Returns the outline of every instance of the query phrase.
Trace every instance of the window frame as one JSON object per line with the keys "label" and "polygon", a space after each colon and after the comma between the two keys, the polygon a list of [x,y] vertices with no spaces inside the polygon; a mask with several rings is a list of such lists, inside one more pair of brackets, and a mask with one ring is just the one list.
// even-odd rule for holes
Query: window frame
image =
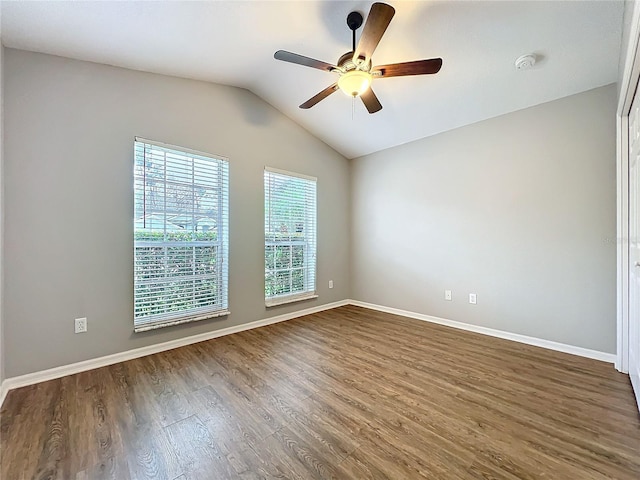
{"label": "window frame", "polygon": [[[133,267],[134,271],[133,286],[133,316],[134,332],[140,332],[229,315],[229,227],[229,176],[230,164],[227,157],[208,153],[138,137],[134,137],[133,186],[134,203],[133,208]],[[146,240],[137,240],[135,223],[137,219],[136,195],[138,195],[140,176],[136,172],[140,148],[145,156],[147,145],[188,157],[193,155],[192,164],[196,158],[211,160],[218,163],[221,173],[214,178],[221,183],[215,190],[219,207],[216,220],[217,238],[213,240],[201,241],[193,238],[187,241],[166,241],[167,230],[165,226],[165,237],[162,241]],[[216,285],[221,289],[220,300],[214,304],[179,311],[146,316],[147,320],[143,317],[136,317],[136,261],[137,257],[136,248],[157,247],[171,248],[175,246],[194,249],[193,254],[195,259],[197,247],[216,247],[216,272],[204,278],[215,278]],[[146,195],[147,180],[143,174],[142,186],[145,189],[142,195]],[[166,217],[166,200],[162,215]],[[167,183],[165,162],[165,176],[162,182]],[[173,277],[180,279],[179,274]],[[164,259],[168,255],[165,250]]]}
{"label": "window frame", "polygon": [[[318,218],[317,199],[317,177],[265,166],[263,174],[264,194],[265,230],[264,228],[265,282],[264,288],[265,296],[265,306],[270,307],[318,298],[317,289],[317,222]],[[303,273],[305,286],[310,282],[309,274],[313,275],[312,279],[313,289],[307,289],[301,292],[283,294],[279,295],[267,296],[266,291],[267,274],[268,272],[267,259],[268,235],[274,234],[267,231],[267,225],[269,220],[268,216],[270,212],[267,207],[267,175],[271,174],[300,179],[313,183],[313,193],[312,198],[313,204],[310,206],[305,206],[305,223],[304,232],[312,232],[312,238],[304,243],[304,250],[305,248]],[[308,207],[313,209],[311,223],[307,217]],[[312,248],[311,259],[308,259],[308,253],[305,253],[310,246]],[[292,246],[295,241],[289,240],[289,242]],[[309,260],[312,265],[306,265]],[[269,195],[269,203],[271,200],[271,195]],[[294,270],[292,266],[289,270]]]}

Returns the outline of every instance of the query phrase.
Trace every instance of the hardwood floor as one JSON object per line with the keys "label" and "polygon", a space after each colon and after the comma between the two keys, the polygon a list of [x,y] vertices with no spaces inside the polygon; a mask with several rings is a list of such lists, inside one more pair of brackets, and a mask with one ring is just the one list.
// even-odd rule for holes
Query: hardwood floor
{"label": "hardwood floor", "polygon": [[305,479],[572,479],[640,479],[640,420],[628,379],[604,363],[359,308],[348,306],[71,376],[11,391],[2,407],[0,429],[1,479],[26,479],[247,479],[270,478]]}

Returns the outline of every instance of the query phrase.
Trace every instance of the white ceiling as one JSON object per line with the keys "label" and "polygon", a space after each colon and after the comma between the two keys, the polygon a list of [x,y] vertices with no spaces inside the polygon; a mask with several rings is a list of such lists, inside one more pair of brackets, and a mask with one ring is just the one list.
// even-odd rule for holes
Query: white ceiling
{"label": "white ceiling", "polygon": [[[333,63],[350,48],[351,36],[345,20],[348,13],[356,9],[366,16],[372,2],[366,1],[257,1],[154,2],[2,2],[2,40],[5,46],[136,69],[232,85],[251,90],[348,158],[356,157],[478,121],[618,81],[617,80],[623,9],[623,1],[406,1],[388,0],[397,12],[372,59],[376,65],[442,56],[443,67],[438,75],[375,79],[373,87],[384,108],[381,112],[369,116],[359,100],[352,120],[352,100],[338,92],[309,110],[299,110],[298,105],[335,81],[334,74],[274,60],[273,54],[279,48]],[[514,64],[516,57],[533,51],[542,59],[532,70],[516,71]]]}

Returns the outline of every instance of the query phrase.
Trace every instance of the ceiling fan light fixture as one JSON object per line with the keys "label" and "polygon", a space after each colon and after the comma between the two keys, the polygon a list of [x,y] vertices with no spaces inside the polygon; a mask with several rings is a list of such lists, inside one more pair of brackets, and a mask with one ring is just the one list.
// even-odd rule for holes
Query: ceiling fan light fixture
{"label": "ceiling fan light fixture", "polygon": [[347,18],[347,24],[352,31],[352,50],[342,55],[334,65],[319,60],[283,50],[276,51],[274,55],[275,59],[333,73],[339,75],[338,81],[324,89],[299,106],[302,109],[309,109],[338,90],[342,90],[344,94],[354,99],[359,96],[368,112],[372,114],[381,110],[382,106],[371,86],[373,77],[380,78],[433,74],[438,73],[442,65],[442,58],[435,58],[383,65],[374,66],[372,62],[372,56],[391,21],[395,13],[395,9],[391,6],[377,1],[372,5],[358,43],[356,45],[356,30],[362,25],[363,17],[359,12],[351,12]]}
{"label": "ceiling fan light fixture", "polygon": [[359,96],[366,92],[370,86],[372,81],[372,74],[359,70],[352,70],[343,74],[338,81],[338,85],[342,92],[351,97]]}

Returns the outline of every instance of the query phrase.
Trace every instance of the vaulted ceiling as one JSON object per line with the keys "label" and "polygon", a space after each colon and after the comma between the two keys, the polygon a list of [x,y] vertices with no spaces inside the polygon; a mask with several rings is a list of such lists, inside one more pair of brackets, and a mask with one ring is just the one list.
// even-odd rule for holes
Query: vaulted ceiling
{"label": "vaulted ceiling", "polygon": [[[351,48],[351,36],[345,20],[349,12],[358,10],[366,17],[372,2],[364,1],[253,1],[162,2],[2,2],[2,40],[5,46],[147,71],[242,87],[250,90],[350,159],[475,122],[604,85],[617,81],[623,10],[623,1],[388,1],[397,11],[372,60],[375,65],[442,56],[443,68],[437,75],[375,79],[373,86],[384,110],[370,116],[359,101],[354,106],[351,99],[337,92],[308,111],[297,106],[336,80],[334,74],[274,60],[274,51],[284,49],[332,63]],[[539,61],[532,69],[519,71],[513,66],[517,56],[535,52]]]}

